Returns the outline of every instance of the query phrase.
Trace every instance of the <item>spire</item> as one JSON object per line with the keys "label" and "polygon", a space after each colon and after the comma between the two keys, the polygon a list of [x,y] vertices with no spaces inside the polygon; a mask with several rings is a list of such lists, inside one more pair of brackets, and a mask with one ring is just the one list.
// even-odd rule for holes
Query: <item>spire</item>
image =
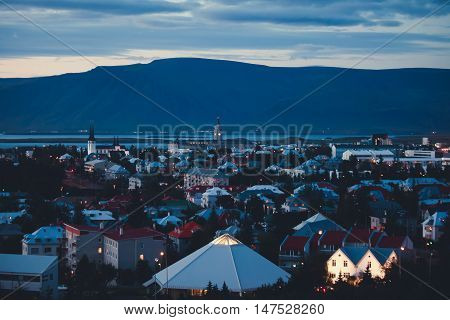
{"label": "spire", "polygon": [[94,130],[93,120],[92,122],[91,120],[90,124],[89,133],[89,137],[88,141],[95,141]]}
{"label": "spire", "polygon": [[220,118],[218,115],[217,120],[217,125],[220,125]]}

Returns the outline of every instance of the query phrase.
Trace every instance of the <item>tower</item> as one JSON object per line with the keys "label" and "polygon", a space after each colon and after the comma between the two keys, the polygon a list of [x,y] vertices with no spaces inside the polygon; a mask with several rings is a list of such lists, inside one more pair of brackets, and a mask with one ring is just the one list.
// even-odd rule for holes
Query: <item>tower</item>
{"label": "tower", "polygon": [[94,127],[92,122],[91,122],[89,130],[89,134],[87,150],[88,155],[94,153],[96,153],[96,143],[94,133]]}
{"label": "tower", "polygon": [[214,137],[213,135],[214,141],[215,143],[220,144],[222,139],[222,132],[220,123],[220,119],[221,118],[217,117],[217,122],[214,128]]}

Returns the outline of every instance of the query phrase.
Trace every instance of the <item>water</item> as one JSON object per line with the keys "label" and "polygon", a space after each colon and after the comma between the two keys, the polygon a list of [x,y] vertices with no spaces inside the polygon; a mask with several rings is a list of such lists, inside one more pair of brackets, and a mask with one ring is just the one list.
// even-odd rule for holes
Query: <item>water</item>
{"label": "water", "polygon": [[[44,146],[60,144],[68,146],[86,147],[88,136],[86,133],[82,134],[37,134],[0,134],[0,149],[4,149],[20,147],[31,147],[36,146],[40,147]],[[132,145],[137,145],[137,138],[144,139],[147,137],[142,134],[139,135],[135,134],[95,134],[97,144],[111,144],[114,138],[118,136],[121,145],[128,147]],[[311,134],[308,138],[312,140],[324,140],[330,138],[334,139],[347,137],[360,138],[368,137],[370,135],[332,134]],[[153,136],[154,142],[148,140],[145,144],[161,147],[166,147],[168,141],[174,141],[177,137],[172,135]],[[262,140],[276,137],[268,135],[249,135],[244,137],[234,134],[227,136],[224,132],[223,139],[236,138],[246,138],[251,141]],[[180,139],[188,139],[192,140],[205,139],[212,139],[212,133],[206,132],[200,135],[184,136]],[[285,135],[275,136],[281,139],[289,137]],[[157,141],[162,138],[165,141]]]}

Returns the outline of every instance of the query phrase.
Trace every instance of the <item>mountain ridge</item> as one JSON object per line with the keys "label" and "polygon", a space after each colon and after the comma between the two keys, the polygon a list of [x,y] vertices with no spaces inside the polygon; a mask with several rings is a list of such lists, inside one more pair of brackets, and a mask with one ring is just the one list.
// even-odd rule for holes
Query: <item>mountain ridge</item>
{"label": "mountain ridge", "polygon": [[132,131],[140,124],[178,124],[177,120],[116,79],[119,78],[187,123],[194,125],[214,123],[216,116],[220,116],[223,123],[242,124],[261,124],[275,116],[287,107],[306,96],[305,100],[273,121],[280,124],[313,124],[313,130],[360,131],[385,131],[399,133],[439,131],[449,131],[450,115],[450,69],[416,68],[371,70],[365,69],[350,69],[309,97],[308,94],[345,70],[344,68],[312,66],[308,67],[273,67],[223,60],[191,58],[158,59],[146,64],[100,67],[81,73],[72,73],[45,77],[0,79],[0,102],[3,115],[0,119],[0,131],[16,130],[76,130],[87,127],[90,120],[94,120],[98,128],[106,130]]}

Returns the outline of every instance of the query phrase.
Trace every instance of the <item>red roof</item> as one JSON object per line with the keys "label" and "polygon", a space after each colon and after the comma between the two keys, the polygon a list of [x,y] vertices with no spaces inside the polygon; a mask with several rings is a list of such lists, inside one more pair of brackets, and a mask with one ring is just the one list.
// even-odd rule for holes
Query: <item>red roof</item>
{"label": "red roof", "polygon": [[164,234],[153,229],[148,227],[134,228],[128,227],[126,226],[122,228],[123,233],[121,235],[120,232],[120,228],[116,228],[108,231],[105,233],[105,237],[106,236],[117,241],[120,240],[124,240],[140,238],[155,237],[164,237]]}
{"label": "red roof", "polygon": [[320,240],[320,246],[324,245],[331,246],[331,245],[338,246],[342,246],[342,243],[347,233],[347,231],[338,231],[330,230],[325,232],[325,233]]}
{"label": "red roof", "polygon": [[367,228],[368,229],[352,229],[350,232],[350,233],[345,241],[347,243],[364,243],[368,244],[371,231]]}
{"label": "red roof", "polygon": [[324,188],[336,191],[337,189],[338,188],[334,185],[330,183],[321,181],[322,182],[317,182],[317,186],[321,188]]}
{"label": "red roof", "polygon": [[79,235],[84,231],[85,232],[93,231],[100,232],[101,229],[98,227],[89,226],[83,225],[75,225],[63,224],[64,229],[72,233]]}
{"label": "red roof", "polygon": [[131,201],[132,199],[132,195],[130,194],[124,194],[122,195],[116,195],[108,201],[109,203],[114,202],[119,202],[121,203],[126,202],[126,203]]}
{"label": "red roof", "polygon": [[400,248],[403,244],[404,241],[406,237],[404,236],[384,236],[386,237],[382,237],[380,241],[377,246],[377,247],[384,248]]}
{"label": "red roof", "polygon": [[280,249],[282,251],[288,251],[292,250],[297,251],[302,251],[303,253],[306,244],[309,238],[310,237],[298,236],[287,236]]}
{"label": "red roof", "polygon": [[180,228],[177,228],[169,233],[169,236],[176,238],[183,239],[191,238],[193,234],[201,229],[201,226],[196,223],[192,221],[191,221],[186,224]]}

